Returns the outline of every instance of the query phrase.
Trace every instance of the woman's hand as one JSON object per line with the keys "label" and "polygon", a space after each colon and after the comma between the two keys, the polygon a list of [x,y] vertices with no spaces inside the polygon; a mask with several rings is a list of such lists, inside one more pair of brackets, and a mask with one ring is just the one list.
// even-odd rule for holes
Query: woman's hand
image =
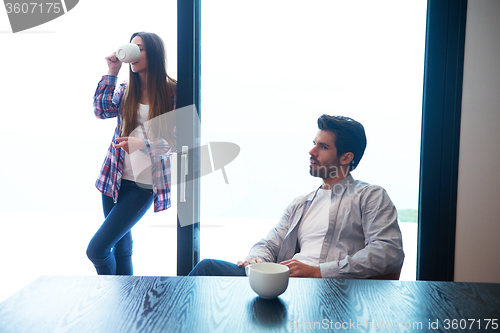
{"label": "woman's hand", "polygon": [[110,75],[117,76],[121,68],[122,64],[122,63],[116,56],[116,52],[112,52],[114,53],[104,59],[107,61],[108,67],[108,75]]}
{"label": "woman's hand", "polygon": [[120,143],[116,144],[112,144],[114,148],[122,148],[126,153],[131,154],[136,151],[140,149],[144,149],[145,148],[145,144],[143,140],[143,139],[138,138],[134,137],[120,137],[114,140]]}

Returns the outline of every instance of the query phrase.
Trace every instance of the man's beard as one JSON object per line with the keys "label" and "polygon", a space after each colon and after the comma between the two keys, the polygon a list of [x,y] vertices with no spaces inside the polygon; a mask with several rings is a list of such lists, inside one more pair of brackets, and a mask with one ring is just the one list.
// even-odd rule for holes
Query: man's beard
{"label": "man's beard", "polygon": [[319,165],[318,161],[314,160],[317,164],[313,167],[312,165],[310,168],[310,174],[314,177],[318,177],[323,179],[332,178],[337,178],[342,175],[342,170],[339,166],[340,163],[335,163],[328,165]]}

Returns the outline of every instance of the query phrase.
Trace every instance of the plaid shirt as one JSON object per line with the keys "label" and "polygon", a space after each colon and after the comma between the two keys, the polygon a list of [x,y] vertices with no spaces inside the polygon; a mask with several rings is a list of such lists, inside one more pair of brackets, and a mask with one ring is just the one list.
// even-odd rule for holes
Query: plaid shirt
{"label": "plaid shirt", "polygon": [[[117,125],[98,178],[95,185],[100,192],[113,198],[114,202],[117,202],[118,194],[120,189],[125,151],[121,148],[116,149],[112,146],[115,139],[121,136],[122,118],[118,115],[120,114],[126,83],[122,83],[115,91],[117,76],[105,75],[99,83],[94,96],[94,111],[97,118],[104,119],[117,117]],[[152,140],[144,138],[145,146],[144,152],[150,156],[153,182],[154,206],[154,211],[157,212],[167,209],[171,206],[170,186],[171,182],[170,154],[175,153],[176,149],[175,145],[169,145],[166,140],[162,139]],[[176,103],[176,92],[174,91],[172,98],[174,110]]]}

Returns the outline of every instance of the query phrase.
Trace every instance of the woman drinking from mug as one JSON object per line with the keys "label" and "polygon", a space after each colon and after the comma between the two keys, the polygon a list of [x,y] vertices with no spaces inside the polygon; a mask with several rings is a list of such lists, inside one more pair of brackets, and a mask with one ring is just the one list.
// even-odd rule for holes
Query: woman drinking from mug
{"label": "woman drinking from mug", "polygon": [[[176,101],[176,81],[167,75],[164,44],[160,37],[152,33],[139,32],[132,35],[130,42],[140,48],[140,59],[130,64],[129,81],[116,87],[117,76],[122,65],[115,53],[105,58],[108,65],[108,74],[103,76],[94,95],[94,112],[99,119],[117,118],[117,125],[99,176],[96,186],[102,194],[102,203],[105,220],[88,245],[87,255],[94,265],[99,275],[133,275],[131,229],[141,218],[154,202],[154,211],[158,212],[170,208],[170,155],[175,152],[175,135],[174,112]],[[145,169],[138,169],[136,165],[148,165]]]}

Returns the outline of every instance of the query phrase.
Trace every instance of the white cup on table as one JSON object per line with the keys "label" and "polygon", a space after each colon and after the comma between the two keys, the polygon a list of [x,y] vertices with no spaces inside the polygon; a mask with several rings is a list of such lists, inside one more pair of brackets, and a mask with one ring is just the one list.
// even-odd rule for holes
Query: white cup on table
{"label": "white cup on table", "polygon": [[248,277],[251,288],[255,292],[262,298],[267,299],[272,299],[282,294],[287,289],[289,278],[289,267],[275,263],[263,262],[249,265],[244,269]]}

